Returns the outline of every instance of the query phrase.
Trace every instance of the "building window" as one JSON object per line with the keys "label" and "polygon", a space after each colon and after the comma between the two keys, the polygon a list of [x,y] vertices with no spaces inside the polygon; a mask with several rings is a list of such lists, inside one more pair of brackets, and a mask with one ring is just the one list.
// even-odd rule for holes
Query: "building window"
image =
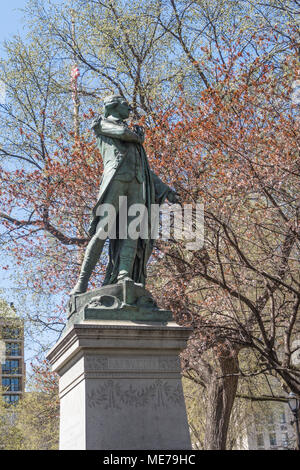
{"label": "building window", "polygon": [[277,445],[276,434],[275,432],[271,432],[273,433],[269,433],[270,446],[275,446]]}
{"label": "building window", "polygon": [[20,328],[4,327],[2,333],[4,339],[19,339],[20,337]]}
{"label": "building window", "polygon": [[2,366],[2,374],[20,374],[19,361],[20,360],[6,360],[4,364]]}
{"label": "building window", "polygon": [[3,377],[2,380],[2,386],[4,389],[4,391],[10,391],[14,392],[16,391],[20,391],[20,382],[19,378],[9,378]]}
{"label": "building window", "polygon": [[289,444],[289,440],[288,433],[286,432],[282,434],[282,445],[284,448],[288,448]]}
{"label": "building window", "polygon": [[8,378],[2,378],[2,386],[4,390],[5,391],[9,391],[10,385],[10,379]]}
{"label": "building window", "polygon": [[268,424],[274,424],[274,418],[273,413],[270,413],[268,416]]}
{"label": "building window", "polygon": [[3,399],[4,399],[6,403],[17,403],[19,400],[20,396],[18,395],[3,395]]}
{"label": "building window", "polygon": [[263,433],[259,433],[258,435],[257,433],[257,445],[258,449],[260,449],[264,448],[264,438]]}
{"label": "building window", "polygon": [[11,391],[20,391],[20,379],[18,378],[11,378]]}
{"label": "building window", "polygon": [[20,343],[6,343],[6,355],[9,356],[20,356],[21,354],[21,348]]}
{"label": "building window", "polygon": [[285,424],[286,422],[286,418],[285,413],[283,410],[280,414],[280,422],[281,424]]}

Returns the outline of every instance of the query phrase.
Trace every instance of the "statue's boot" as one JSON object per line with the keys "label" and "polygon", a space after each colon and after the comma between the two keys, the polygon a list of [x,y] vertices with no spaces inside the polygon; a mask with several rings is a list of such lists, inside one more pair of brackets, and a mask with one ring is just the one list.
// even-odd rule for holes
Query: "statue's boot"
{"label": "statue's boot", "polygon": [[78,280],[76,284],[72,290],[69,295],[80,294],[86,292],[89,280],[92,273],[100,257],[103,247],[105,240],[100,239],[95,235],[90,241],[87,247],[81,268],[80,274]]}
{"label": "statue's boot", "polygon": [[133,283],[133,279],[130,276],[128,272],[129,271],[123,270],[121,271],[120,271],[117,278],[117,282],[121,282],[125,280],[128,281],[132,281]]}

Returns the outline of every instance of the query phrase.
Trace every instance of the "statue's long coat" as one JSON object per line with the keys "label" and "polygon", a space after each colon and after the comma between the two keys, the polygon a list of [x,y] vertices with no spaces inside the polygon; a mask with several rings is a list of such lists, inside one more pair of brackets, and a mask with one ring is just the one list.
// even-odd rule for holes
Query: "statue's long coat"
{"label": "statue's long coat", "polygon": [[[105,197],[114,178],[118,175],[118,180],[130,182],[135,176],[131,168],[126,167],[126,158],[129,152],[137,152],[137,156],[140,160],[143,173],[145,186],[146,206],[148,210],[148,233],[151,234],[151,204],[162,204],[171,188],[160,180],[150,169],[146,154],[142,145],[136,141],[136,134],[129,130],[124,123],[101,118],[93,122],[93,128],[97,138],[97,143],[103,160],[104,168],[96,204],[93,209],[89,233],[91,236],[95,234],[99,218],[97,215],[97,210],[100,205],[106,202]],[[154,241],[149,235],[148,239],[138,239],[137,253],[134,261],[133,274],[133,281],[145,284],[146,274],[146,265],[153,248]],[[117,280],[119,261],[119,255],[122,241],[118,238],[109,242],[109,262],[107,267],[104,285],[115,283]]]}

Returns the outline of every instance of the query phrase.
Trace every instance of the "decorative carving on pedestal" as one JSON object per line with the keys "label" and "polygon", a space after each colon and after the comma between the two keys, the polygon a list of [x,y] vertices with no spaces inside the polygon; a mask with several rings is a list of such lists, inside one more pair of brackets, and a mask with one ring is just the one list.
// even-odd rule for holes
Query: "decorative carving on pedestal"
{"label": "decorative carving on pedestal", "polygon": [[87,403],[89,407],[94,407],[101,406],[105,409],[113,408],[114,409],[120,409],[124,406],[136,407],[141,407],[150,406],[156,408],[164,408],[178,404],[183,398],[181,389],[179,385],[173,386],[169,383],[160,379],[159,379],[146,386],[121,385],[120,381],[109,380],[105,383],[96,389],[92,389],[87,395]]}

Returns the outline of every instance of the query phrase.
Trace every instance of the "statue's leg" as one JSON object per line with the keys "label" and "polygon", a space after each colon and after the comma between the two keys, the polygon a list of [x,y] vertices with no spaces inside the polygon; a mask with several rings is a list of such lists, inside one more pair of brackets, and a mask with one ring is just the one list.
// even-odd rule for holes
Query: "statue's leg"
{"label": "statue's leg", "polygon": [[101,255],[101,254],[105,240],[100,239],[96,233],[90,241],[87,246],[81,268],[80,274],[77,283],[69,295],[82,293],[86,292],[89,280],[92,273]]}
{"label": "statue's leg", "polygon": [[[91,239],[87,246],[81,268],[80,274],[77,283],[70,293],[70,295],[82,293],[86,292],[89,280],[92,273],[101,255],[105,241],[107,237],[107,233],[105,230],[105,226],[110,223],[107,216],[99,217],[96,234]],[[109,190],[104,202],[115,207],[115,211],[111,213],[111,222],[114,222],[114,216],[118,211],[119,195],[122,194],[124,183],[120,182],[112,182]],[[103,220],[105,223],[101,224]]]}
{"label": "statue's leg", "polygon": [[[127,239],[124,239],[122,243],[122,247],[120,251],[120,257],[119,268],[118,281],[125,279],[132,279],[132,274],[133,266],[136,254],[137,248],[138,239],[133,239],[128,235]],[[128,211],[132,204],[145,204],[144,194],[143,189],[143,183],[139,183],[135,178],[132,182],[128,183],[127,198]],[[128,227],[130,223],[136,216],[132,216],[128,215]]]}
{"label": "statue's leg", "polygon": [[137,240],[130,240],[130,243],[128,240],[124,240],[122,246],[120,254],[118,281],[126,279],[132,279],[132,273],[134,261],[136,253],[137,245]]}

